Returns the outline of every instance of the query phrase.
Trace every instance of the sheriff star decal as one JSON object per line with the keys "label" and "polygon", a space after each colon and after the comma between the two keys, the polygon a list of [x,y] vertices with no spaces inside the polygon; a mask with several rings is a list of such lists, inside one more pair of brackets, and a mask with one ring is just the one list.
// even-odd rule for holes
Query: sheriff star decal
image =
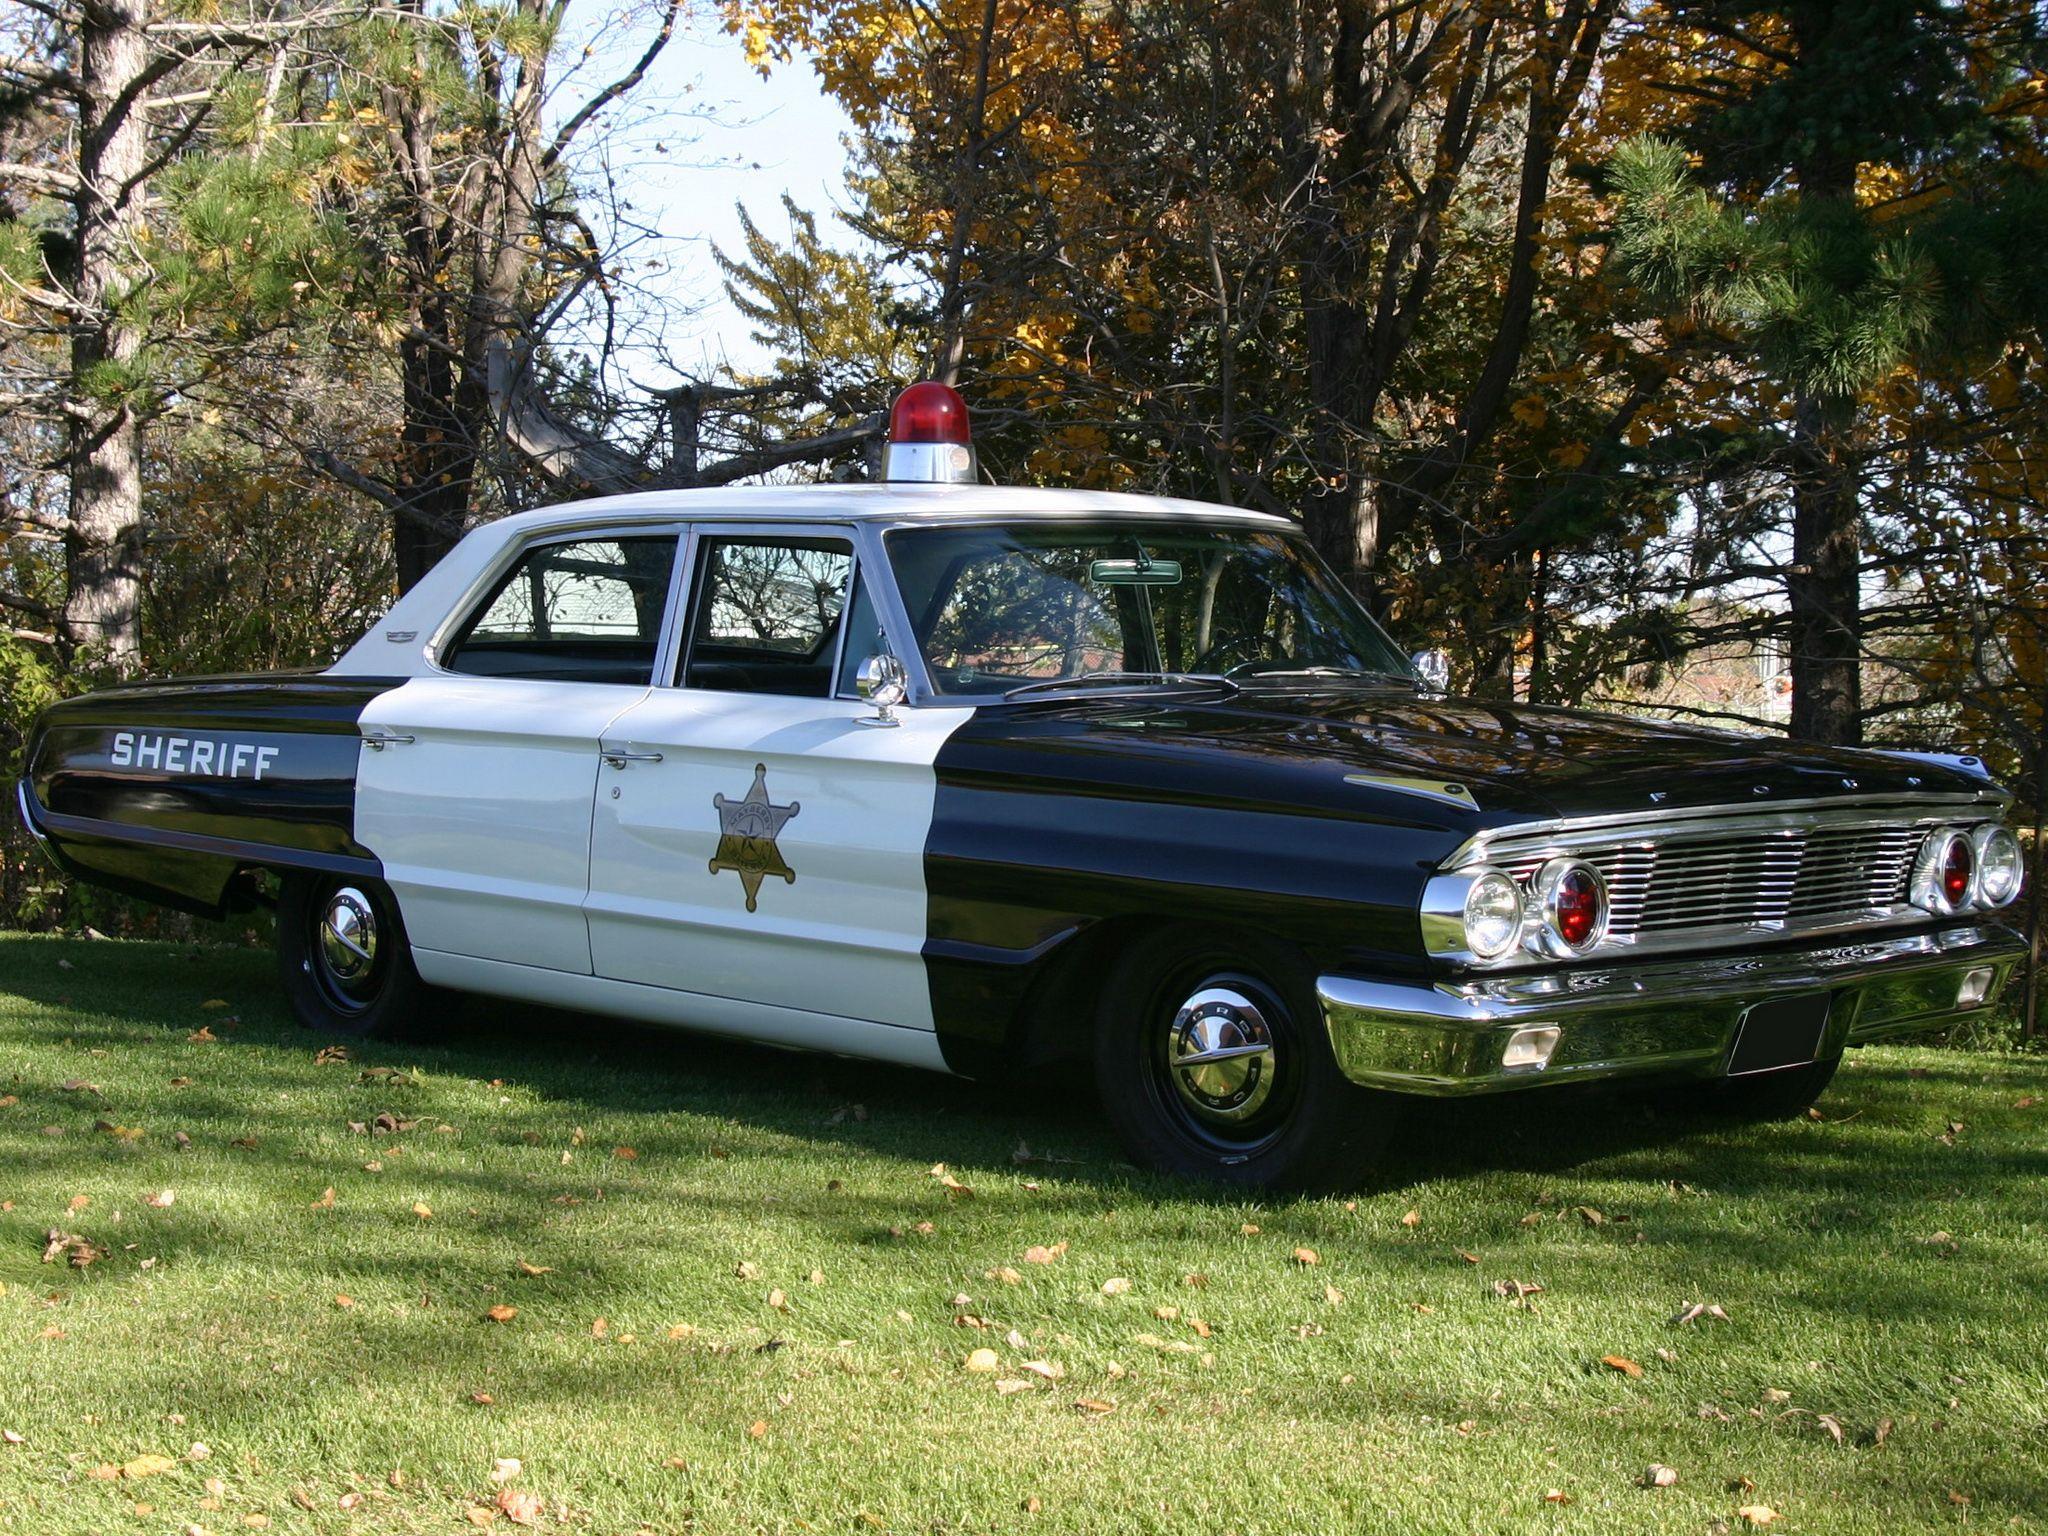
{"label": "sheriff star decal", "polygon": [[753,783],[744,798],[736,801],[716,793],[712,799],[720,821],[720,841],[708,868],[713,875],[728,869],[739,873],[745,892],[745,906],[750,913],[757,910],[759,889],[765,877],[776,876],[793,885],[797,875],[784,859],[776,840],[786,824],[800,812],[800,801],[781,806],[771,803],[767,790],[765,765],[757,763]]}

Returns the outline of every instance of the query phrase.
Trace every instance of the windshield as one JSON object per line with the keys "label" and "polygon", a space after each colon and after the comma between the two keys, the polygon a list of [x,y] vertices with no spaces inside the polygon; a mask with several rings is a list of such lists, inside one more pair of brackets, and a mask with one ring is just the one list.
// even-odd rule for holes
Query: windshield
{"label": "windshield", "polygon": [[941,694],[983,694],[1099,673],[1251,676],[1313,669],[1413,679],[1407,662],[1356,601],[1298,538],[1252,529],[1064,522],[902,529],[887,534],[886,548],[933,686]]}

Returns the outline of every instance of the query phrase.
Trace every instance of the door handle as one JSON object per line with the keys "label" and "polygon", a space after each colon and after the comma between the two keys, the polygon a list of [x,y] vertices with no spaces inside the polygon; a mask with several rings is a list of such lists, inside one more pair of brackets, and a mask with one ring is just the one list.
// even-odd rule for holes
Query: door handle
{"label": "door handle", "polygon": [[659,763],[664,759],[660,752],[636,752],[605,750],[601,749],[601,758],[608,765],[616,769],[624,769],[628,763],[636,762]]}
{"label": "door handle", "polygon": [[370,749],[382,751],[386,746],[411,744],[416,740],[412,734],[381,733],[374,735],[364,735],[363,744]]}

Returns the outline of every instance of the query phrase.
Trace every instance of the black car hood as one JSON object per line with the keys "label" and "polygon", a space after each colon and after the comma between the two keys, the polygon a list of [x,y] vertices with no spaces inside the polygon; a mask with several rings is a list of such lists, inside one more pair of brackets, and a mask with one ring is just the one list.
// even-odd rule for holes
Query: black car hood
{"label": "black car hood", "polygon": [[1849,797],[1982,792],[1986,778],[1940,762],[1787,741],[1701,727],[1565,709],[1361,688],[1317,689],[1258,687],[1238,693],[1063,701],[1056,712],[1084,735],[1140,733],[1156,744],[1178,740],[1191,752],[1292,760],[1302,771],[1339,765],[1349,773],[1462,785],[1483,821],[1579,816],[1712,806],[1752,807]]}

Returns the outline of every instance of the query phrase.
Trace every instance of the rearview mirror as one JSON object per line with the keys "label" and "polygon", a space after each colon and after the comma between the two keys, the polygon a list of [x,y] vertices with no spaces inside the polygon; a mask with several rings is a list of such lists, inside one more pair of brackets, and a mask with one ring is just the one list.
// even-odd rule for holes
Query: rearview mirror
{"label": "rearview mirror", "polygon": [[1410,657],[1410,663],[1427,692],[1442,694],[1447,691],[1450,683],[1450,664],[1448,654],[1440,649],[1429,649],[1416,652]]}
{"label": "rearview mirror", "polygon": [[894,707],[906,698],[906,671],[900,659],[887,651],[865,657],[856,674],[856,689],[862,699],[876,706],[877,715],[863,719],[860,723],[875,726],[893,726],[899,724],[893,713]]}
{"label": "rearview mirror", "polygon": [[1090,579],[1102,585],[1165,586],[1180,584],[1183,572],[1180,562],[1169,560],[1123,558],[1096,559],[1090,563]]}

